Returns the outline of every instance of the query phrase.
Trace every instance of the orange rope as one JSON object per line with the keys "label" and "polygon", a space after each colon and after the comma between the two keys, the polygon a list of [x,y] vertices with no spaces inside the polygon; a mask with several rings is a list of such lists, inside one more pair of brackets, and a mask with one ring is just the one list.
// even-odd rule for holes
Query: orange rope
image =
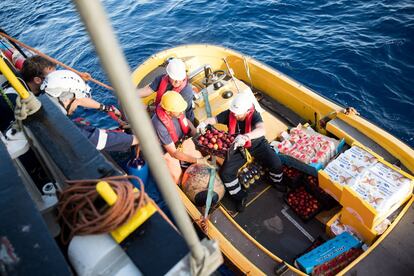
{"label": "orange rope", "polygon": [[[144,186],[141,180],[135,176],[115,176],[105,178],[84,180],[66,181],[70,185],[59,194],[58,217],[61,221],[62,228],[61,235],[62,242],[66,244],[72,239],[74,235],[82,235],[106,233],[114,230],[128,221],[136,213],[138,209],[145,205],[152,200],[147,195],[144,190]],[[118,197],[114,205],[110,206],[103,204],[96,190],[96,184],[100,181],[106,181],[116,193]],[[140,191],[134,192],[134,186],[127,180],[136,179],[140,184]],[[177,231],[175,227],[168,218],[158,207],[154,202],[154,204],[161,216]]]}
{"label": "orange rope", "polygon": [[207,216],[207,218],[203,216],[199,216],[201,217],[199,219],[195,219],[195,221],[199,226],[200,228],[207,237],[208,235],[208,223],[209,219]]}
{"label": "orange rope", "polygon": [[113,88],[112,87],[93,78],[92,78],[90,74],[86,72],[82,72],[78,71],[67,65],[45,54],[36,49],[29,46],[23,43],[18,40],[13,38],[8,35],[1,32],[0,31],[0,35],[14,42],[20,46],[27,49],[36,54],[58,65],[62,66],[62,67],[75,73],[82,77],[85,81],[91,81],[109,90],[113,90]]}

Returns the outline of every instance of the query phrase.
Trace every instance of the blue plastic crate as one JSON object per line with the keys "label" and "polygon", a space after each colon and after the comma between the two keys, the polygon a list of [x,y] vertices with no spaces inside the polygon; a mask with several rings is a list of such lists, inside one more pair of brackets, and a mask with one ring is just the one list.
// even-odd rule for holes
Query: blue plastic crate
{"label": "blue plastic crate", "polygon": [[[292,156],[280,153],[277,148],[274,148],[275,152],[277,153],[283,164],[288,165],[286,166],[292,167],[307,174],[317,177],[318,170],[323,169],[324,167],[322,163],[314,163],[306,164],[293,157]],[[343,148],[345,144],[345,140],[343,138],[339,143],[336,149],[335,154],[337,154],[342,151]]]}
{"label": "blue plastic crate", "polygon": [[356,238],[347,232],[341,234],[317,247],[304,255],[295,260],[295,264],[303,271],[309,274],[313,271],[313,268],[326,262],[333,259],[339,255],[353,248],[360,248],[362,245],[361,241]]}

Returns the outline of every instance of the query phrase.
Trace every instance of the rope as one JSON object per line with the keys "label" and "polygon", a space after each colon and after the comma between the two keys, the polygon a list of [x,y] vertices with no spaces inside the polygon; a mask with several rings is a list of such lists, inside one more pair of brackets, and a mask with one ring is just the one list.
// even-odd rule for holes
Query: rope
{"label": "rope", "polygon": [[[66,181],[69,186],[59,194],[58,217],[61,221],[62,228],[61,237],[63,244],[67,244],[72,239],[74,235],[81,235],[98,234],[111,232],[131,219],[138,209],[153,201],[145,194],[143,182],[137,176],[114,176],[100,179]],[[100,201],[101,197],[96,190],[96,184],[100,181],[106,181],[116,193],[118,197],[114,205],[110,206],[104,204]],[[127,180],[136,179],[140,185],[140,191],[134,192],[134,186]],[[167,222],[171,224],[175,230],[177,230],[165,214],[154,204],[160,213]]]}
{"label": "rope", "polygon": [[0,35],[6,38],[20,46],[27,49],[36,54],[60,66],[77,74],[82,77],[83,80],[87,81],[91,81],[109,90],[113,90],[113,88],[112,87],[93,78],[92,78],[90,74],[86,72],[81,72],[45,54],[40,51],[21,42],[19,40],[15,39],[4,33],[0,32]]}
{"label": "rope", "polygon": [[17,121],[21,121],[26,119],[28,115],[31,115],[35,113],[41,108],[41,104],[39,100],[31,93],[30,93],[28,98],[23,99],[19,97],[16,98],[16,104],[14,112],[15,112],[15,118]]}
{"label": "rope", "polygon": [[209,219],[208,217],[200,216],[200,218],[199,219],[195,219],[195,221],[199,226],[205,235],[208,235],[208,223]]}
{"label": "rope", "polygon": [[14,106],[12,102],[11,102],[9,98],[6,94],[4,90],[0,87],[0,92],[4,100],[12,111],[14,110]]}

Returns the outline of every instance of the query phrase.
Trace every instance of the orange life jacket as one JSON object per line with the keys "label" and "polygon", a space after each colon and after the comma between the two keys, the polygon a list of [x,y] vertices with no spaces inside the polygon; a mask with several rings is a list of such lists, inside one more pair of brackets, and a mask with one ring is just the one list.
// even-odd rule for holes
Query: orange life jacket
{"label": "orange life jacket", "polygon": [[[251,124],[254,111],[255,111],[254,106],[252,106],[249,110],[245,119],[245,132],[243,133],[247,133],[251,132]],[[237,120],[235,115],[234,113],[230,111],[229,114],[229,126],[228,126],[230,135],[231,134],[235,134]],[[249,140],[245,143],[244,147],[247,148],[251,147],[251,141]]]}
{"label": "orange life jacket", "polygon": [[[177,135],[177,131],[176,130],[172,119],[167,115],[165,111],[162,107],[158,105],[156,108],[156,113],[158,117],[163,124],[166,128],[172,139],[175,144],[179,139]],[[188,133],[190,129],[188,122],[184,114],[183,115],[182,113],[178,119],[181,129],[185,136]]]}
{"label": "orange life jacket", "polygon": [[[155,106],[158,106],[164,93],[167,91],[167,87],[169,82],[169,77],[168,75],[164,75],[161,80],[158,88],[155,102]],[[185,78],[181,85],[178,87],[173,87],[173,89],[172,90],[176,92],[181,93],[181,92],[187,84],[189,79]]]}

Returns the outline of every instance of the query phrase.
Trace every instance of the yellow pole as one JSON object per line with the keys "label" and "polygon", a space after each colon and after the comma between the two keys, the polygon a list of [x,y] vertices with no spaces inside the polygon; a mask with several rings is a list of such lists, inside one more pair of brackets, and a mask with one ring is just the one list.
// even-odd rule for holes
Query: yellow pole
{"label": "yellow pole", "polygon": [[107,204],[111,206],[114,205],[118,197],[114,190],[112,189],[108,183],[104,181],[100,181],[96,186],[96,189],[97,191],[100,195],[106,202]]}
{"label": "yellow pole", "polygon": [[3,59],[3,58],[0,57],[0,70],[1,72],[6,78],[17,92],[22,99],[26,99],[29,98],[29,93],[26,89],[17,78],[15,75]]}

